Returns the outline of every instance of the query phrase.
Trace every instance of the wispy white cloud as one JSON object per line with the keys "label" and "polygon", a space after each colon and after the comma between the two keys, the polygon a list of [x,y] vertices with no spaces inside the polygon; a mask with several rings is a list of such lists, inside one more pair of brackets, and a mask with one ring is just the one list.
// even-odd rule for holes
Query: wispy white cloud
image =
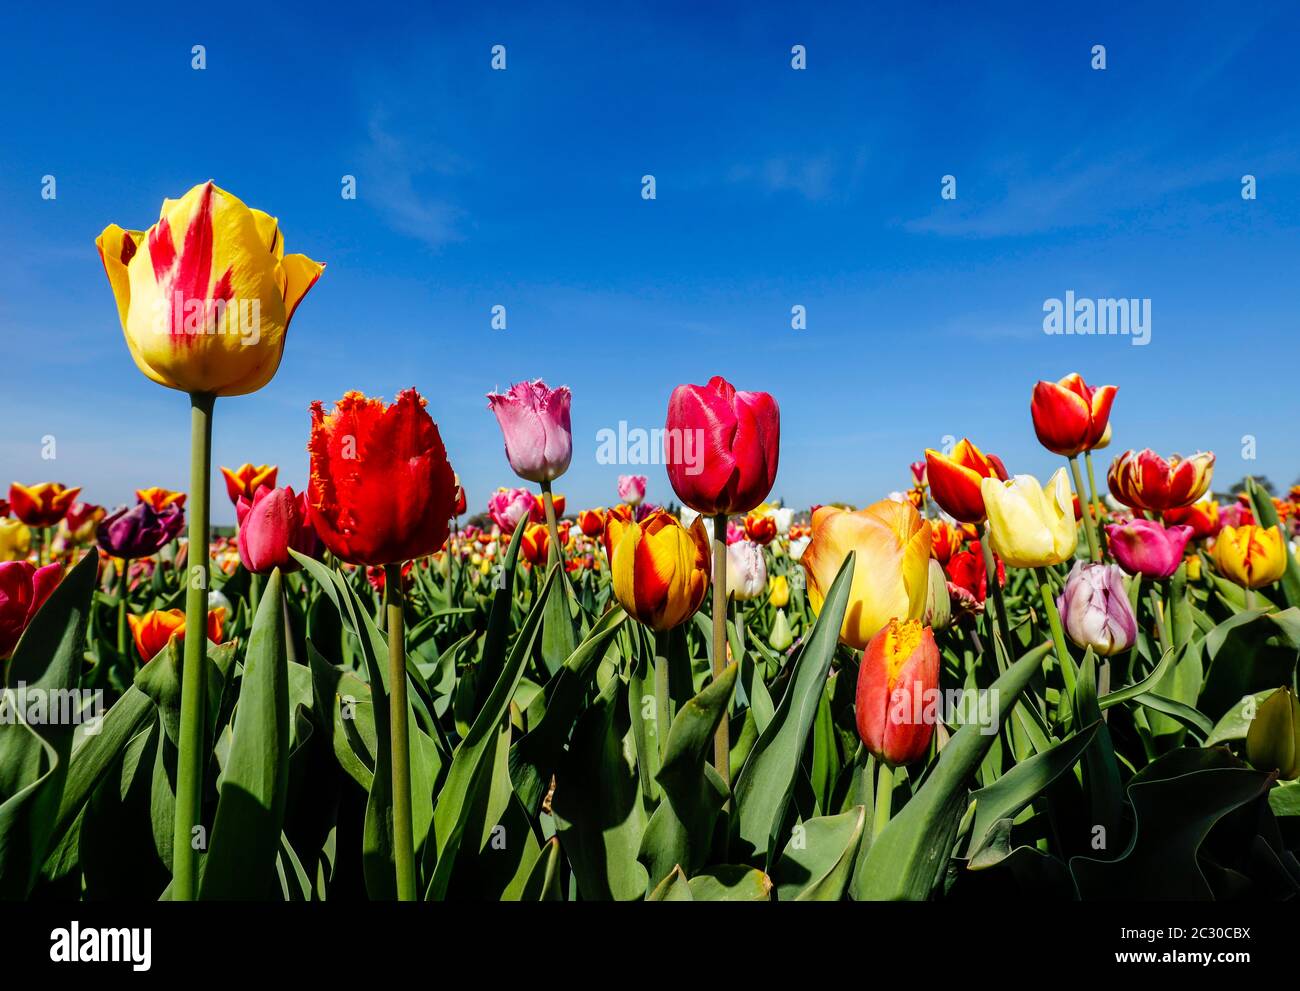
{"label": "wispy white cloud", "polygon": [[448,180],[466,171],[466,165],[457,155],[428,141],[400,131],[386,112],[379,110],[371,114],[368,127],[368,141],[362,156],[364,171],[358,178],[358,198],[372,203],[386,222],[397,232],[420,241],[435,249],[464,238],[465,211],[454,203],[442,188]]}

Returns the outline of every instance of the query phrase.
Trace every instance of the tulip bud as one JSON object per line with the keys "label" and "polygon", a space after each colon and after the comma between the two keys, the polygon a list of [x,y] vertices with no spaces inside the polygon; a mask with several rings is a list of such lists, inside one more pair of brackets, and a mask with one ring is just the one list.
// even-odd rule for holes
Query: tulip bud
{"label": "tulip bud", "polygon": [[925,625],[940,631],[947,629],[951,621],[951,600],[948,588],[948,583],[942,565],[932,557],[929,563],[929,581],[925,616],[923,621]]}
{"label": "tulip bud", "polygon": [[938,715],[935,710],[940,660],[939,652],[931,631],[916,620],[891,619],[868,643],[860,666],[856,694],[856,723],[862,741],[870,753],[892,765],[903,765],[920,759],[926,754]]}
{"label": "tulip bud", "polygon": [[740,540],[727,546],[727,588],[730,595],[738,601],[747,601],[757,597],[764,591],[767,581],[767,571],[762,548],[757,544],[747,540]]}
{"label": "tulip bud", "polygon": [[777,575],[770,578],[768,601],[775,608],[782,609],[788,604],[790,596],[789,581],[785,575]]}
{"label": "tulip bud", "polygon": [[1287,687],[1282,687],[1269,696],[1259,707],[1249,727],[1246,739],[1246,755],[1250,763],[1259,770],[1270,771],[1277,770],[1280,780],[1294,780],[1300,777],[1300,703]]}
{"label": "tulip bud", "polygon": [[777,651],[786,651],[793,643],[793,634],[783,609],[778,609],[769,634],[768,642],[770,647]]}
{"label": "tulip bud", "polygon": [[1080,562],[1072,568],[1063,591],[1057,600],[1057,608],[1070,639],[1081,648],[1091,647],[1100,656],[1113,656],[1131,647],[1137,636],[1137,623],[1123,583],[1122,573],[1117,566]]}
{"label": "tulip bud", "polygon": [[310,557],[319,556],[321,543],[310,521],[310,512],[305,493],[295,494],[291,487],[273,489],[261,487],[256,492],[251,502],[242,496],[237,505],[239,556],[245,568],[252,573],[267,574],[276,568],[286,573],[299,569],[298,561],[289,553],[291,549]]}

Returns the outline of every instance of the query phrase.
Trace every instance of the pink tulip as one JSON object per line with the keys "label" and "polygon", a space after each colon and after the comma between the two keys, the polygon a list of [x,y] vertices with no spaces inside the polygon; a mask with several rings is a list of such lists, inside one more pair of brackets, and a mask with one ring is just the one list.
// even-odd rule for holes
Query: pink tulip
{"label": "pink tulip", "polygon": [[1122,573],[1116,566],[1078,561],[1070,572],[1064,590],[1057,600],[1057,606],[1066,632],[1074,643],[1081,648],[1091,647],[1100,656],[1111,656],[1130,648],[1136,639],[1137,623],[1122,580]]}
{"label": "pink tulip", "polygon": [[297,570],[300,566],[290,553],[290,549],[311,557],[319,556],[321,549],[321,541],[311,523],[306,491],[296,495],[291,487],[273,488],[262,486],[257,489],[252,500],[242,495],[235,506],[239,525],[237,544],[241,562],[249,572],[265,575],[277,568],[286,573]]}
{"label": "pink tulip", "polygon": [[638,505],[644,500],[648,478],[643,475],[619,475],[617,489],[620,500],[627,505],[634,507]]}
{"label": "pink tulip", "polygon": [[500,488],[490,498],[488,504],[488,513],[504,534],[512,534],[521,521],[525,521],[529,519],[535,503],[534,495],[526,489],[520,488],[509,489]]}
{"label": "pink tulip", "polygon": [[1106,528],[1109,550],[1126,573],[1152,579],[1164,579],[1172,576],[1181,562],[1186,544],[1194,531],[1193,527],[1184,525],[1165,527],[1154,521],[1136,518],[1121,524],[1108,524]]}
{"label": "pink tulip", "polygon": [[515,384],[504,394],[488,393],[489,408],[496,416],[504,438],[507,457],[512,469],[520,477],[533,482],[551,481],[563,474],[569,467],[572,455],[572,439],[570,417],[570,392],[567,386],[549,389],[541,379]]}

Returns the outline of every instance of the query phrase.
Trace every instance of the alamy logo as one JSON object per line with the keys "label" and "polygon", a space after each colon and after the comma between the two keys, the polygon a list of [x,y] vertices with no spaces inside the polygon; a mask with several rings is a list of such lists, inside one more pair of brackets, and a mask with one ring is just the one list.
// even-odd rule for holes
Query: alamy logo
{"label": "alamy logo", "polygon": [[1068,290],[1063,298],[1047,298],[1043,304],[1043,331],[1049,335],[1131,335],[1131,345],[1142,346],[1150,343],[1152,302],[1150,298],[1097,298],[1076,297],[1074,290]]}
{"label": "alamy logo", "polygon": [[151,966],[151,928],[81,928],[79,922],[73,920],[68,928],[55,928],[51,933],[50,960],[57,963],[130,963],[133,970],[139,972],[148,971]]}

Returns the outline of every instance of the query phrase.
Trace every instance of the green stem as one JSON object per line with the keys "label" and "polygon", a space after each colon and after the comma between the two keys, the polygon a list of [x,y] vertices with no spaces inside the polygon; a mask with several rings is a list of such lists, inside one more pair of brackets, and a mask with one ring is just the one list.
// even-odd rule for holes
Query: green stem
{"label": "green stem", "polygon": [[892,810],[892,798],[894,783],[894,770],[883,758],[877,757],[877,764],[878,772],[872,829],[872,837],[873,841],[880,836],[890,819]]}
{"label": "green stem", "polygon": [[117,610],[117,629],[116,633],[117,645],[117,650],[120,658],[124,663],[128,661],[127,647],[128,643],[128,629],[126,592],[125,588],[120,588],[119,593],[119,598]]}
{"label": "green stem", "polygon": [[262,580],[261,575],[254,573],[250,573],[250,595],[251,617],[255,617],[257,613],[261,595],[261,584]]}
{"label": "green stem", "polygon": [[209,558],[208,551],[212,421],[215,396],[198,394],[191,395],[191,450],[187,566],[186,623],[181,680],[181,706],[176,776],[176,800],[173,839],[173,879],[171,895],[173,901],[193,901],[197,893],[198,857],[195,832],[200,820],[203,770],[206,763],[204,736],[206,635],[208,606]]}
{"label": "green stem", "polygon": [[554,506],[551,483],[548,479],[540,482],[544,508],[548,530],[550,551],[547,559],[552,563],[561,560],[561,548],[559,542],[558,528]]}
{"label": "green stem", "polygon": [[1173,645],[1168,615],[1157,589],[1153,584],[1149,594],[1150,608],[1158,630],[1163,649],[1168,651]]}
{"label": "green stem", "polygon": [[1102,505],[1098,492],[1090,449],[1084,455],[1084,459],[1088,478],[1094,522],[1097,528],[1096,532],[1099,548],[1104,559],[1106,552],[1106,540],[1105,529],[1101,526],[1102,514]]}
{"label": "green stem", "polygon": [[654,667],[656,710],[656,734],[661,764],[665,753],[667,739],[673,716],[671,709],[669,664],[669,648],[668,631],[656,630],[654,636]]}
{"label": "green stem", "polygon": [[1051,592],[1051,586],[1045,568],[1035,568],[1044,609],[1047,615],[1059,666],[1064,680],[1064,686],[1069,697],[1073,698],[1075,690],[1075,673],[1072,660],[1067,647],[1060,616]]}
{"label": "green stem", "polygon": [[389,681],[392,779],[393,795],[393,834],[398,900],[413,902],[416,898],[416,878],[413,831],[407,691],[407,678],[405,660],[402,576],[401,562],[385,565],[385,605],[389,654]]}
{"label": "green stem", "polygon": [[1101,560],[1094,520],[1088,508],[1087,498],[1083,488],[1082,477],[1077,456],[1068,459],[1073,478],[1075,494],[1079,503],[1091,560],[1095,562]]}
{"label": "green stem", "polygon": [[[1255,608],[1255,594],[1253,589],[1249,588],[1244,588],[1244,594],[1245,608],[1248,610]],[[1284,547],[1286,546],[1284,542]]]}
{"label": "green stem", "polygon": [[[986,607],[991,596],[996,612],[996,619],[1007,657],[1011,658],[1013,647],[1008,617],[1004,602],[1001,585],[998,579],[996,562],[991,546],[990,531],[987,522],[980,543],[986,575]],[[995,662],[1001,665],[1002,659],[994,648]]]}
{"label": "green stem", "polygon": [[[727,549],[726,537],[728,520],[726,512],[713,516],[713,578],[712,601],[713,639],[713,676],[715,681],[726,667],[727,645],[727,585],[726,581]],[[714,749],[714,768],[730,788],[730,760],[729,719],[725,714],[715,734]]]}

